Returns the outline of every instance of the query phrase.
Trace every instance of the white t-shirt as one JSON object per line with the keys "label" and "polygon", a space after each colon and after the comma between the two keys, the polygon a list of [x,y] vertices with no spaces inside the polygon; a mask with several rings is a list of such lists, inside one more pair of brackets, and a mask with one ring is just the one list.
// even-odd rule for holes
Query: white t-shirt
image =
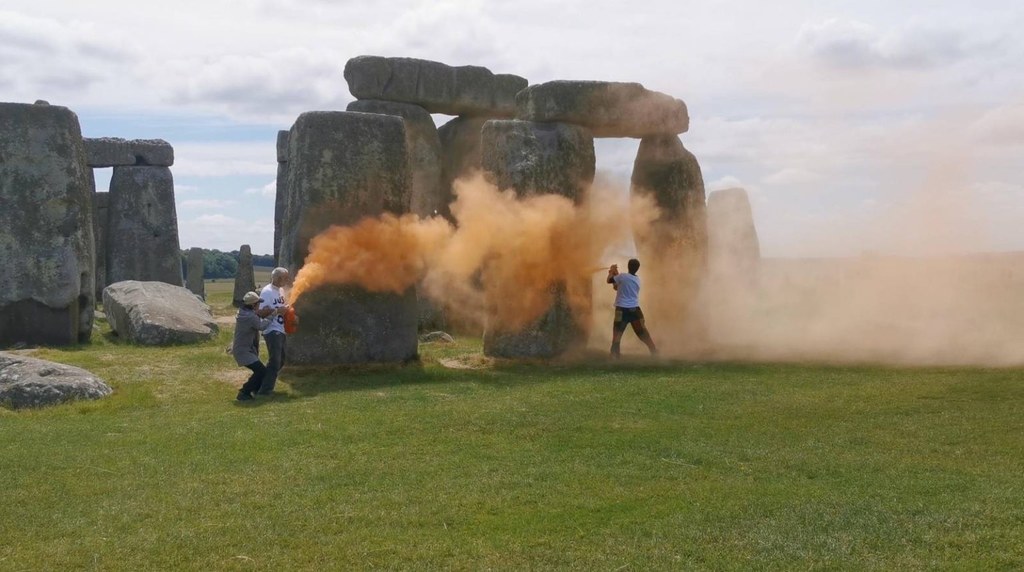
{"label": "white t-shirt", "polygon": [[640,284],[639,279],[636,275],[625,273],[621,273],[613,277],[613,281],[617,286],[616,296],[614,306],[622,308],[635,308],[639,307],[639,296]]}
{"label": "white t-shirt", "polygon": [[[260,308],[269,308],[274,309],[286,305],[283,291],[278,287],[268,284],[261,291],[260,295],[261,303]],[[274,331],[284,333],[284,315],[280,314],[270,318],[270,323],[264,331],[264,334]]]}

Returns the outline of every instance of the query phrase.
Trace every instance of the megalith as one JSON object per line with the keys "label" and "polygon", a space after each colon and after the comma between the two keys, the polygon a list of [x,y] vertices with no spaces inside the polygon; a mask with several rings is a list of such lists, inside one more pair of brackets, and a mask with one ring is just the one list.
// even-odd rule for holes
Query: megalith
{"label": "megalith", "polygon": [[707,201],[709,268],[711,276],[718,276],[732,283],[750,286],[756,279],[757,271],[761,256],[758,236],[754,224],[751,206],[746,190],[739,188],[729,188],[710,193]]}
{"label": "megalith", "polygon": [[488,118],[461,116],[452,119],[437,129],[441,148],[441,199],[442,207],[440,213],[451,221],[450,205],[454,199],[454,183],[458,178],[467,176],[481,169],[481,131]]}
{"label": "megalith", "polygon": [[246,293],[251,291],[255,291],[256,287],[253,262],[253,258],[250,245],[244,243],[240,248],[237,270],[235,275],[232,304],[236,307],[241,307],[243,304],[243,298]]}
{"label": "megalith", "polygon": [[112,394],[113,390],[104,380],[81,368],[11,353],[0,352],[0,405],[16,409],[43,407],[81,399],[98,399]]}
{"label": "megalith", "polygon": [[434,61],[410,58],[370,56],[359,56],[348,60],[344,70],[344,75],[352,95],[359,99],[383,100],[419,105],[431,113],[493,117],[511,117],[515,112],[515,95],[529,84],[525,78],[509,74],[494,74],[486,68],[478,66],[462,66],[454,67]]}
{"label": "megalith", "polygon": [[105,288],[103,294],[104,309],[112,331],[121,338],[131,343],[142,345],[165,345],[199,343],[212,339],[218,334],[219,328],[207,305],[186,288],[155,281],[135,281],[129,280],[114,283]]}
{"label": "megalith", "polygon": [[95,267],[94,275],[95,279],[95,301],[100,304],[102,300],[102,291],[106,284],[106,238],[108,222],[109,202],[109,192],[96,192],[93,194],[94,218]]}
{"label": "megalith", "polygon": [[67,108],[42,104],[0,103],[0,269],[0,346],[22,343],[31,344],[64,345],[88,341],[92,333],[95,289],[94,275],[95,261],[91,172],[86,164],[84,145],[77,116]]}
{"label": "megalith", "polygon": [[[418,105],[377,100],[358,100],[349,104],[348,111],[400,116],[405,124],[411,191],[410,211],[422,218],[443,215],[447,206],[448,193],[441,193],[441,147],[437,129],[431,115],[423,108]],[[418,315],[418,331],[430,331],[444,328],[446,324],[443,309],[426,295],[421,287],[417,285]]]}
{"label": "megalith", "polygon": [[125,280],[159,281],[181,287],[183,283],[173,182],[169,168],[149,166],[116,166],[110,182],[107,245],[107,283],[111,284]]}
{"label": "megalith", "polygon": [[203,250],[197,247],[189,248],[187,259],[187,264],[186,285],[187,289],[200,298],[205,300],[205,286],[203,278],[204,272],[204,261]]}
{"label": "megalith", "polygon": [[103,137],[105,138],[85,138],[85,145],[87,162],[90,167],[99,168],[122,166],[160,166],[171,167],[174,162],[174,154],[173,147],[167,142],[161,139],[126,140],[121,138]]}
{"label": "megalith", "polygon": [[347,111],[400,116],[405,124],[407,148],[411,181],[411,196],[410,211],[423,219],[440,213],[444,197],[441,192],[441,145],[437,129],[431,116],[425,109],[417,105],[377,100],[357,100],[348,105]]}
{"label": "megalith", "polygon": [[689,122],[687,107],[683,101],[662,93],[645,89],[641,84],[616,82],[558,80],[530,86],[516,95],[516,119],[545,122],[565,122],[587,127],[595,137],[624,137],[641,138],[651,135],[683,133],[688,130]]}
{"label": "megalith", "polygon": [[[677,135],[652,135],[641,139],[631,179],[631,194],[636,206],[640,201],[657,207],[658,217],[647,222],[635,216],[634,236],[641,265],[640,275],[643,279],[642,304],[645,310],[660,317],[680,339],[668,341],[679,347],[700,346],[704,336],[703,319],[697,305],[697,297],[706,273],[707,261],[707,228],[704,185],[700,168],[695,156],[686,149]],[[664,338],[668,335],[658,332]]]}
{"label": "megalith", "polygon": [[[560,123],[539,123],[511,120],[491,120],[483,126],[481,134],[481,163],[487,178],[501,190],[512,189],[521,197],[546,194],[560,195],[582,205],[595,174],[595,156],[592,136],[586,128]],[[494,312],[489,313],[484,338],[484,353],[489,356],[506,357],[552,357],[585,343],[590,319],[591,275],[567,276],[565,281],[549,285],[551,302],[548,310],[525,328],[511,331],[505,324],[498,323]],[[489,306],[500,302],[491,300]],[[580,299],[585,301],[581,308]]]}
{"label": "megalith", "polygon": [[[284,215],[284,210],[286,202],[288,171],[288,148],[289,130],[280,130],[277,137],[277,177],[275,183],[276,188],[275,197],[274,226],[274,259],[276,264],[280,263],[279,253],[281,238],[281,226]],[[240,301],[241,297],[236,299]]]}
{"label": "megalith", "polygon": [[[395,116],[350,112],[308,112],[300,115],[291,130],[289,145],[289,183],[282,232],[281,263],[295,274],[300,271],[308,253],[309,241],[332,225],[351,225],[366,217],[389,212],[397,214],[408,213],[411,203],[405,127],[402,119]],[[294,303],[300,320],[298,331],[288,338],[289,362],[297,364],[331,364],[377,362],[403,362],[417,356],[417,307],[415,290],[411,285],[404,293],[370,292],[353,285],[329,285],[307,292]]]}

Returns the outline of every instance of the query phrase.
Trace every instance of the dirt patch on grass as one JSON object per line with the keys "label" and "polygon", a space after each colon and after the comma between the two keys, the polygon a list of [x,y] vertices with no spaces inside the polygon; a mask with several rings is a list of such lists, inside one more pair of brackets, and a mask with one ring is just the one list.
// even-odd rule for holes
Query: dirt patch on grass
{"label": "dirt patch on grass", "polygon": [[494,360],[481,354],[467,355],[449,358],[442,358],[438,359],[438,363],[444,367],[451,369],[487,369],[492,368],[494,364]]}

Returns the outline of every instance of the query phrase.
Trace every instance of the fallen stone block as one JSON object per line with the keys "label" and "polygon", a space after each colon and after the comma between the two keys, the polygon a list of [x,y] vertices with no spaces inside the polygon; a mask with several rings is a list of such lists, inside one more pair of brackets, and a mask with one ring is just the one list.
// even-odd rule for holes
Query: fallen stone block
{"label": "fallen stone block", "polygon": [[42,407],[80,399],[96,399],[110,395],[113,391],[106,382],[86,370],[76,367],[0,351],[0,405],[16,409]]}
{"label": "fallen stone block", "polygon": [[209,340],[216,336],[219,330],[208,305],[187,289],[162,282],[145,282],[129,280],[108,285],[103,292],[103,305],[111,328],[121,338],[132,343],[142,345],[164,345],[198,343]]}

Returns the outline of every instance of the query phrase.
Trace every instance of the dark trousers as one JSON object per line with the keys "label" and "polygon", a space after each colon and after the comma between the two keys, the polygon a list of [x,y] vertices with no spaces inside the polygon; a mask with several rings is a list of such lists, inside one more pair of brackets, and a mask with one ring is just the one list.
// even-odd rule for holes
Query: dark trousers
{"label": "dark trousers", "polygon": [[269,354],[266,373],[259,393],[268,393],[273,392],[279,372],[285,364],[286,340],[286,334],[277,331],[264,334],[264,338]]}
{"label": "dark trousers", "polygon": [[250,369],[253,373],[242,387],[242,392],[251,394],[259,391],[263,382],[267,369],[261,361],[257,360],[252,363],[245,366]]}

